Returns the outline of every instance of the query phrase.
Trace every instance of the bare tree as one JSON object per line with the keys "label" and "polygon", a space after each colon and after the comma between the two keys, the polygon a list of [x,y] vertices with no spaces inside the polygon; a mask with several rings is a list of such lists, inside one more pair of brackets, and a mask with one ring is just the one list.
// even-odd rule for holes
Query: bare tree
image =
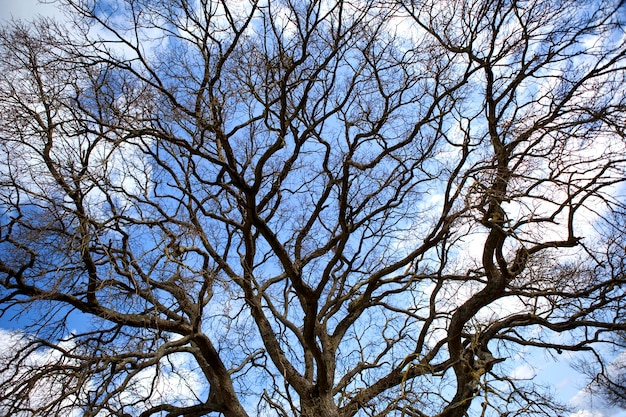
{"label": "bare tree", "polygon": [[25,324],[15,347],[1,355],[0,408],[6,415],[165,416],[378,416],[553,415],[561,406],[535,384],[509,375],[517,351],[592,351],[619,329],[625,277],[611,273],[591,236],[593,228],[618,205],[626,158],[624,78],[626,58],[621,3],[608,1],[313,1],[63,0],[70,24],[45,21],[7,24],[0,36],[0,184],[0,312]]}

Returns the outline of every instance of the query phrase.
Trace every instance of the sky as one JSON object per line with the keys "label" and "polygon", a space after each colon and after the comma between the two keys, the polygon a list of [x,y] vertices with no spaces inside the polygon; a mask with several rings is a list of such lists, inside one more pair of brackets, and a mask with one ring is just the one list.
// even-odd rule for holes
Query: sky
{"label": "sky", "polygon": [[[555,361],[545,357],[532,360],[532,367],[528,361],[521,362],[514,372],[520,376],[526,376],[530,378],[534,376],[553,385],[558,393],[564,401],[568,401],[581,410],[568,417],[626,417],[626,411],[605,407],[596,399],[592,399],[583,389],[585,381],[581,376],[564,361]],[[10,20],[11,18],[28,20],[39,15],[51,16],[58,12],[51,4],[42,4],[36,0],[0,0],[0,23]],[[10,327],[4,323],[0,322],[0,326]],[[0,327],[0,335],[3,331]]]}
{"label": "sky", "polygon": [[56,9],[51,4],[42,4],[36,0],[0,0],[0,20],[8,20],[12,18],[21,19],[28,19],[38,15],[53,15]]}

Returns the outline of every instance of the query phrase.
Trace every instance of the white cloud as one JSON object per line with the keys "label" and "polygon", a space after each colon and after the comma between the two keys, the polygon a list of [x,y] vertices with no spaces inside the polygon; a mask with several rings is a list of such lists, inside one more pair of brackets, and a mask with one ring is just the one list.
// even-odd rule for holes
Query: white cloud
{"label": "white cloud", "polygon": [[[63,390],[70,387],[59,385],[63,378],[55,378],[56,372],[48,372],[46,376],[37,376],[38,369],[53,364],[64,366],[74,364],[76,360],[62,356],[61,350],[42,348],[24,333],[0,329],[0,389],[11,398],[11,393],[15,390],[15,394],[22,392],[25,387],[17,384],[29,377],[35,384],[35,389],[29,390],[28,401],[32,407],[46,406],[49,402],[61,398],[59,409],[64,410],[63,417],[70,417],[82,415],[73,404],[77,397],[72,395],[67,396]],[[175,353],[163,358],[158,365],[146,368],[130,379],[128,388],[117,397],[117,401],[129,407],[145,407],[163,402],[184,405],[191,405],[199,398],[203,396],[205,385],[197,370],[193,368],[194,362],[189,360],[187,354]],[[72,352],[78,341],[73,341],[71,336],[67,341],[62,341],[57,345],[62,349]],[[0,416],[5,412],[10,400],[0,400]],[[87,381],[82,390],[77,391],[78,395],[91,389],[93,382]],[[15,360],[27,350],[27,358],[21,362]]]}
{"label": "white cloud", "polygon": [[53,5],[48,3],[44,4],[37,0],[0,0],[0,22],[12,19],[24,19],[29,20],[38,16],[52,16],[58,14],[59,10]]}
{"label": "white cloud", "polygon": [[[60,398],[58,410],[64,410],[57,415],[63,417],[79,416],[79,410],[65,407],[71,407],[75,397],[64,393],[64,387],[55,377],[55,372],[47,372],[45,376],[37,378],[33,377],[39,368],[52,364],[72,365],[73,359],[62,358],[59,350],[45,349],[38,349],[24,333],[0,329],[0,340],[4,341],[0,351],[0,388],[3,393],[2,398],[8,393],[8,400],[0,399],[0,414],[7,411],[7,408],[12,401],[11,396],[21,397],[25,389],[29,389],[28,402],[29,406],[35,409],[44,405],[50,400]],[[62,341],[57,345],[62,349],[70,349],[72,343]],[[26,360],[17,360],[25,349],[28,353]],[[32,384],[32,388],[27,388]]]}
{"label": "white cloud", "polygon": [[510,374],[511,378],[518,379],[526,379],[526,380],[534,378],[536,375],[536,369],[529,364],[525,363],[525,364],[520,365],[514,369]]}
{"label": "white cloud", "polygon": [[[626,410],[610,406],[600,397],[594,394],[591,390],[586,387],[577,392],[570,400],[570,404],[579,410],[569,417],[626,417]],[[626,351],[616,356],[606,369],[608,375],[611,376],[618,372],[626,360]]]}
{"label": "white cloud", "polygon": [[582,410],[577,412],[570,415],[570,417],[602,417],[606,416],[603,413],[599,412],[592,412],[588,410]]}

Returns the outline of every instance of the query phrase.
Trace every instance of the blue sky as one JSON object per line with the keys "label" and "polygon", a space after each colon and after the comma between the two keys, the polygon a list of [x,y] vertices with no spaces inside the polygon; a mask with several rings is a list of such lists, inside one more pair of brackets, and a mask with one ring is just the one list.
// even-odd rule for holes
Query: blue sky
{"label": "blue sky", "polygon": [[[578,406],[586,408],[590,411],[573,414],[577,417],[626,417],[626,411],[603,408],[598,400],[585,404],[583,403],[591,401],[580,392],[585,383],[584,379],[563,360],[557,362],[545,356],[535,354],[530,358],[526,358],[527,362],[532,362],[534,369],[527,363],[520,362],[516,371],[521,373],[526,372],[529,377],[534,375],[540,380],[548,382],[554,386],[559,396],[565,401],[576,398]],[[51,16],[55,14],[55,8],[47,4],[41,4],[35,0],[0,0],[0,20],[4,21],[11,18],[28,19],[38,15]],[[1,318],[0,323],[0,328],[11,329],[19,328],[19,322],[8,323],[6,318]]]}

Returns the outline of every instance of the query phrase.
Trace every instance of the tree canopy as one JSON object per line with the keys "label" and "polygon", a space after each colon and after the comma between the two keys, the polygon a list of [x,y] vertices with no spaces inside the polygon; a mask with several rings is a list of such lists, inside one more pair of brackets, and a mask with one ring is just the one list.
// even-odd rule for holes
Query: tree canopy
{"label": "tree canopy", "polygon": [[319,417],[384,416],[435,417],[553,415],[563,407],[538,385],[510,374],[516,358],[534,351],[553,353],[588,351],[603,364],[603,345],[616,343],[615,332],[624,331],[625,248],[623,218],[626,157],[626,49],[623,5],[619,1],[465,0],[312,1],[280,0],[62,0],[64,19],[7,23],[0,34],[0,314],[21,324],[20,338],[0,358],[0,414],[20,416],[288,416]]}

